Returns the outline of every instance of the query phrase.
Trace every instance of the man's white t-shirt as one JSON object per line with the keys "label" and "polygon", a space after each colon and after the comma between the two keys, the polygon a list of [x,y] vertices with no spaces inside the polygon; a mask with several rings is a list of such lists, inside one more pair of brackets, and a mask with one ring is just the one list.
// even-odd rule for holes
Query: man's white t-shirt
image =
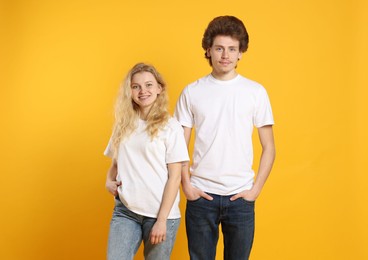
{"label": "man's white t-shirt", "polygon": [[[170,118],[165,128],[159,132],[158,136],[153,139],[147,134],[145,121],[139,119],[138,126],[136,130],[125,140],[120,143],[117,158],[117,170],[118,168],[117,180],[123,183],[118,189],[120,199],[128,209],[137,214],[149,217],[156,218],[159,211],[163,196],[163,192],[168,179],[168,171],[167,164],[186,161],[190,161],[183,133],[183,129],[176,119]],[[179,199],[179,190],[175,201],[168,217],[169,219],[180,218]],[[109,157],[113,157],[113,151],[110,140],[104,154]]]}
{"label": "man's white t-shirt", "polygon": [[193,163],[190,168],[192,185],[206,192],[221,195],[232,195],[244,190],[250,190],[253,184],[254,173],[252,169],[253,159],[252,135],[253,127],[260,127],[274,124],[271,106],[267,93],[263,86],[238,74],[234,79],[226,81],[217,80],[210,74],[187,86],[183,91],[177,103],[175,115],[181,125],[191,128],[195,128],[195,140],[193,158]]}

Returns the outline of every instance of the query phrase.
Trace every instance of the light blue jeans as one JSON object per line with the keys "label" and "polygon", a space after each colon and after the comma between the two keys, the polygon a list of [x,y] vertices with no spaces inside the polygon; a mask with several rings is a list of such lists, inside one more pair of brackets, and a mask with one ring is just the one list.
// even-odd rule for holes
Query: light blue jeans
{"label": "light blue jeans", "polygon": [[173,247],[176,238],[176,234],[180,223],[180,219],[167,219],[167,232],[165,241],[156,245],[152,245],[149,240],[149,235],[152,228],[156,221],[156,219],[143,216],[136,214],[125,207],[125,205],[116,197],[114,211],[110,225],[110,229],[108,241],[107,260],[132,260],[143,240],[144,246],[144,256],[146,260],[169,260]]}

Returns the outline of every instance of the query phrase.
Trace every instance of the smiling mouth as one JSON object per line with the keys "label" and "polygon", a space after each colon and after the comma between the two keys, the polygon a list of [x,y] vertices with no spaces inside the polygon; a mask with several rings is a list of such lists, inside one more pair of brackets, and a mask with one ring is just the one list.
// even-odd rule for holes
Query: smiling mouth
{"label": "smiling mouth", "polygon": [[137,97],[141,100],[145,100],[149,98],[151,96],[148,95],[146,95],[144,96]]}

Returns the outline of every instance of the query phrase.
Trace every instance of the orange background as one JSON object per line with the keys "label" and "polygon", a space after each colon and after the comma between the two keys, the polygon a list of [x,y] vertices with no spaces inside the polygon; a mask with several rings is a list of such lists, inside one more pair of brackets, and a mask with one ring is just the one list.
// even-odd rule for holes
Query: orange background
{"label": "orange background", "polygon": [[[367,112],[368,4],[362,0],[319,1],[315,0],[286,1],[213,0],[176,2],[167,0],[149,1],[99,1],[75,0],[57,1],[35,0],[0,0],[0,72],[1,149],[0,176],[0,259],[104,259],[108,230],[114,200],[104,189],[105,177],[110,161],[102,155],[111,133],[113,106],[118,87],[128,69],[138,61],[150,62],[156,66],[168,82],[172,113],[177,98],[185,85],[210,72],[201,47],[202,35],[209,21],[216,16],[228,14],[235,15],[244,21],[250,35],[250,47],[237,68],[240,73],[263,84],[270,95],[276,123],[274,128],[277,148],[277,159],[272,173],[256,206],[257,215],[255,242],[251,259],[299,259],[367,259],[368,226],[367,197]],[[172,259],[188,259],[183,217]],[[255,166],[258,165],[260,147],[256,144]],[[220,239],[217,259],[222,259],[222,240]],[[183,198],[181,207],[184,214],[185,203]],[[142,259],[141,250],[135,259]]]}

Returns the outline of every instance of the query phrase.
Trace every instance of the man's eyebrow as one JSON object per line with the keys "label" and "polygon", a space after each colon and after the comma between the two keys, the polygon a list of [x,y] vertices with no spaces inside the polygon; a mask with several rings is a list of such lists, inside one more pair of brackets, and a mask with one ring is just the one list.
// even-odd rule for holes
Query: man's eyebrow
{"label": "man's eyebrow", "polygon": [[[213,47],[225,47],[225,46],[217,44],[214,44]],[[229,46],[226,47],[240,48],[238,47],[240,46],[233,45]]]}

